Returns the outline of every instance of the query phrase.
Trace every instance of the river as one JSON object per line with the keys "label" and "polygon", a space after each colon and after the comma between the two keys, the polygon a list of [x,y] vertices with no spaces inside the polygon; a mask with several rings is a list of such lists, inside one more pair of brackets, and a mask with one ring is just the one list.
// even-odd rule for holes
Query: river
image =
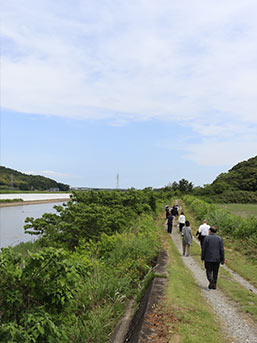
{"label": "river", "polygon": [[[45,213],[55,213],[54,205],[60,205],[64,202],[56,200],[56,202],[38,204],[28,205],[24,205],[5,207],[0,207],[0,248],[17,245],[21,242],[33,241],[37,237],[24,233],[25,219],[28,217],[39,218]],[[20,194],[16,194],[16,198],[20,198]],[[38,196],[33,199],[38,201]],[[33,200],[30,196],[29,200]]]}

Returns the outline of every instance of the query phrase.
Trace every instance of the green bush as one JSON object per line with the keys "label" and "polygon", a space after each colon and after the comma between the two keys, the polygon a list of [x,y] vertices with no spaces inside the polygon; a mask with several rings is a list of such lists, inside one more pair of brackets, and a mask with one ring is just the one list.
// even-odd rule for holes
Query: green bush
{"label": "green bush", "polygon": [[[57,206],[58,214],[46,214],[38,219],[28,218],[26,229],[42,235],[36,242],[38,251],[31,253],[29,244],[21,253],[11,248],[3,249],[0,255],[0,342],[53,342],[57,343],[74,342],[90,342],[99,343],[108,342],[110,334],[124,310],[125,304],[129,298],[138,296],[151,276],[151,270],[160,246],[158,231],[154,221],[154,212],[159,205],[157,196],[152,197],[149,190],[136,192],[107,194],[92,193],[85,195],[79,193],[65,206]],[[111,205],[107,206],[109,200]]]}
{"label": "green bush", "polygon": [[241,239],[245,246],[247,243],[252,250],[257,250],[257,219],[254,217],[250,217],[246,219],[239,216],[234,215],[228,211],[223,209],[218,209],[218,207],[196,198],[192,196],[185,196],[183,199],[186,204],[194,214],[198,220],[207,219],[208,223],[212,225],[215,225],[221,234],[221,235],[236,239]]}

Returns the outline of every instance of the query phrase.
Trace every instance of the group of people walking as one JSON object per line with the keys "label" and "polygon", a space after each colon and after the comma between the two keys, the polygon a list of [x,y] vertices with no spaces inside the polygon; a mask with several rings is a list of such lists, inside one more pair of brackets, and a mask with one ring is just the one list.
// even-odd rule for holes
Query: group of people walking
{"label": "group of people walking", "polygon": [[[215,226],[208,225],[206,220],[204,219],[202,223],[199,227],[196,234],[200,242],[201,248],[201,260],[204,261],[206,271],[206,275],[209,282],[208,289],[216,289],[219,268],[220,264],[224,264],[225,257],[224,252],[224,247],[222,238],[216,234],[217,230]],[[166,217],[167,229],[168,233],[172,234],[173,221],[174,217],[178,216],[178,223],[179,231],[182,237],[182,252],[183,256],[189,256],[190,251],[190,247],[192,243],[193,236],[191,226],[190,228],[190,223],[186,218],[183,212],[179,213],[177,203],[171,208],[171,212],[168,207],[169,206],[165,206],[166,212]],[[177,206],[177,212],[175,216],[172,211],[175,206]]]}
{"label": "group of people walking", "polygon": [[192,239],[193,235],[192,234],[192,230],[190,226],[190,223],[186,218],[183,212],[182,211],[179,215],[179,208],[177,204],[175,204],[170,211],[168,205],[165,206],[166,212],[167,225],[167,229],[168,233],[172,234],[173,222],[174,217],[178,216],[178,220],[179,230],[181,234],[182,238],[182,242],[183,256],[189,256],[190,248],[192,244]]}

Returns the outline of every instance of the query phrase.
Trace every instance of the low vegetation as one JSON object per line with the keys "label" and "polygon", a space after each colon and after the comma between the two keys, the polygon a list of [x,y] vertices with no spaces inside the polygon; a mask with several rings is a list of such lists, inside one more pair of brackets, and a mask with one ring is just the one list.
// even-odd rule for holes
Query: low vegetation
{"label": "low vegetation", "polygon": [[157,203],[156,198],[151,191],[131,191],[125,193],[115,192],[102,192],[74,193],[72,200],[64,207],[57,207],[58,215],[44,215],[40,220],[29,218],[28,223],[31,233],[40,233],[42,237],[33,244],[25,244],[19,253],[16,248],[2,249],[0,257],[0,322],[0,342],[61,342],[86,342],[103,343],[109,341],[109,336],[123,312],[127,300],[131,298],[138,299],[152,276],[152,267],[158,253],[160,245],[159,235],[154,219]]}
{"label": "low vegetation", "polygon": [[232,214],[237,215],[241,217],[246,218],[253,216],[257,218],[257,204],[247,203],[249,204],[245,204],[239,203],[241,204],[233,203],[230,203],[226,204],[217,204],[218,207],[226,210],[232,213]]}

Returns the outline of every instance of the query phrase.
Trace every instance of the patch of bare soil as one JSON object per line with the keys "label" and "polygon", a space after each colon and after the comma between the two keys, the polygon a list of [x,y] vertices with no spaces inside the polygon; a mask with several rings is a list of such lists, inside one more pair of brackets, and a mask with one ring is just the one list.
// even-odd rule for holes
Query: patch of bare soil
{"label": "patch of bare soil", "polygon": [[148,337],[141,338],[140,343],[166,343],[173,342],[180,343],[180,338],[175,329],[176,324],[179,320],[174,314],[172,308],[167,306],[167,299],[165,296],[159,303],[152,307],[152,311],[148,313],[145,319],[145,328],[148,329],[149,333]]}

